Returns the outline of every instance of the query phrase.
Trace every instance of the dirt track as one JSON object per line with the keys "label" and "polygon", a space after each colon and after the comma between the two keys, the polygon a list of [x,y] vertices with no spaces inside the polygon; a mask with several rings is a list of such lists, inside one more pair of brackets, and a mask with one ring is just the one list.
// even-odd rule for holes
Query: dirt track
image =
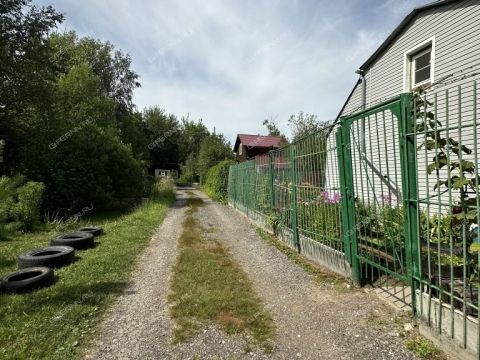
{"label": "dirt track", "polygon": [[196,195],[202,197],[206,204],[198,209],[196,216],[204,226],[212,230],[211,235],[222,242],[251,279],[257,293],[274,316],[276,328],[273,353],[267,354],[260,349],[248,351],[247,343],[242,335],[227,335],[214,325],[204,328],[192,341],[178,345],[172,345],[171,339],[174,322],[170,319],[168,306],[166,302],[170,272],[177,253],[177,242],[184,216],[185,191],[179,189],[177,202],[155,234],[149,247],[140,257],[138,266],[131,283],[108,314],[98,339],[87,354],[87,358],[104,359],[261,359],[415,359],[414,355],[404,347],[403,339],[397,335],[404,325],[395,323],[399,318],[395,312],[376,297],[359,290],[340,289],[327,282],[320,284],[275,248],[265,243],[256,233],[254,227],[242,216],[226,206],[212,202],[199,191],[195,191]]}

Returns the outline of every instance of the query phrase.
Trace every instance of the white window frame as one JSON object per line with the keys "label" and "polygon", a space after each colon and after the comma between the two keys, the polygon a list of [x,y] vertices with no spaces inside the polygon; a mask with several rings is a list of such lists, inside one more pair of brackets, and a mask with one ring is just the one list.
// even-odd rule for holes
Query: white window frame
{"label": "white window frame", "polygon": [[239,150],[238,155],[240,155],[241,157],[242,153],[243,146],[241,142],[239,145]]}
{"label": "white window frame", "polygon": [[[409,92],[420,86],[428,84],[432,84],[434,82],[435,58],[435,35],[405,52],[404,55],[404,71],[403,82],[404,84],[403,88],[404,92]],[[413,74],[412,70],[413,60],[417,57],[425,53],[427,49],[431,49],[430,70],[430,79],[421,83],[413,85]]]}

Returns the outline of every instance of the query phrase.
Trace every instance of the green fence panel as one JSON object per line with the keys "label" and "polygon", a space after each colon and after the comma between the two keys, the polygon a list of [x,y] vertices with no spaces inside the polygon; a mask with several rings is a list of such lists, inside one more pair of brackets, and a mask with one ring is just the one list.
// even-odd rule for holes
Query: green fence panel
{"label": "green fence panel", "polygon": [[[417,197],[408,200],[417,207],[416,226],[418,249],[416,256],[417,271],[412,275],[419,284],[420,298],[416,306],[420,317],[424,318],[440,332],[460,341],[463,347],[478,353],[480,337],[478,329],[479,313],[479,253],[480,245],[478,227],[480,223],[479,206],[478,147],[478,107],[477,81],[439,90],[434,90],[415,95],[412,110],[414,123],[406,137],[416,145],[410,148],[408,156],[414,159],[415,172],[417,176]],[[412,214],[410,222],[413,229],[415,219]]]}
{"label": "green fence panel", "polygon": [[[411,306],[417,314],[440,332],[460,342],[462,347],[477,353],[480,346],[479,318],[480,258],[480,178],[478,168],[478,82],[464,82],[459,85],[440,90],[433,88],[413,94],[402,94],[355,114],[344,117],[338,124],[312,133],[287,146],[231,167],[228,179],[228,202],[265,228],[273,230],[282,241],[322,264],[324,259],[338,258],[346,263],[351,277],[357,283],[368,281]],[[326,266],[335,267],[332,261]]]}

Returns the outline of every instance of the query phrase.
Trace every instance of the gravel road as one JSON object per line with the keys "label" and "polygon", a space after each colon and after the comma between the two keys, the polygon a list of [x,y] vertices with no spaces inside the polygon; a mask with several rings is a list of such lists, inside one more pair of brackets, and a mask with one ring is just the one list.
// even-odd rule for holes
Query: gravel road
{"label": "gravel road", "polygon": [[397,313],[374,295],[358,290],[340,290],[328,283],[321,285],[274,247],[265,243],[257,234],[248,220],[229,207],[212,202],[199,191],[195,191],[196,195],[203,198],[206,204],[198,209],[196,216],[204,226],[210,229],[209,236],[213,236],[229,249],[232,255],[251,279],[256,292],[274,316],[276,328],[276,336],[273,342],[273,353],[267,354],[260,349],[249,349],[243,335],[227,335],[213,325],[201,330],[195,338],[183,344],[173,345],[171,341],[174,324],[170,317],[166,301],[170,272],[178,251],[176,245],[184,216],[185,192],[180,189],[177,194],[177,201],[156,233],[149,247],[141,257],[131,284],[106,316],[99,338],[88,352],[86,358],[93,359],[313,359],[417,359],[404,347],[402,338],[398,336]]}

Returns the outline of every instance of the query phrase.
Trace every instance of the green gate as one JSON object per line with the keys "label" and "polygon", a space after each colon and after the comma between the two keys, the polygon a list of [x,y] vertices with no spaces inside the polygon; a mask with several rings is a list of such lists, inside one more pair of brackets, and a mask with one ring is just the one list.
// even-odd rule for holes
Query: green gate
{"label": "green gate", "polygon": [[342,202],[342,218],[345,253],[352,267],[352,277],[358,284],[367,279],[395,292],[395,296],[404,301],[413,304],[413,276],[419,267],[414,262],[416,249],[412,248],[412,239],[416,237],[417,226],[416,177],[415,158],[406,154],[415,154],[415,145],[405,134],[410,132],[413,125],[411,110],[411,94],[403,94],[390,100],[350,116],[342,118],[340,127],[336,132]]}

